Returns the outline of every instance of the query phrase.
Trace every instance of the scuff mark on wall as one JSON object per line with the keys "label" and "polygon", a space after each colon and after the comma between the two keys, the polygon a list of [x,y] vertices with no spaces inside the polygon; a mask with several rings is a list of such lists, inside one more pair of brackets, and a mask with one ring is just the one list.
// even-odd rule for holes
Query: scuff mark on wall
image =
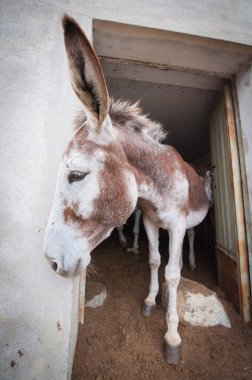
{"label": "scuff mark on wall", "polygon": [[60,331],[62,330],[62,328],[59,321],[57,323],[57,330]]}

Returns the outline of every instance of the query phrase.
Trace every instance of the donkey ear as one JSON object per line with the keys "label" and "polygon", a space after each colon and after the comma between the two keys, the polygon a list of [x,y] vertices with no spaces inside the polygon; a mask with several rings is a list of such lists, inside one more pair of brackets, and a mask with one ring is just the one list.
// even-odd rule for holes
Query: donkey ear
{"label": "donkey ear", "polygon": [[108,93],[104,77],[98,58],[85,34],[75,20],[67,15],[63,16],[62,23],[64,31],[65,46],[67,54],[69,67],[71,75],[71,80],[72,86],[76,94],[84,105],[87,115],[90,127],[97,131],[101,130],[102,124],[108,113],[109,104]]}

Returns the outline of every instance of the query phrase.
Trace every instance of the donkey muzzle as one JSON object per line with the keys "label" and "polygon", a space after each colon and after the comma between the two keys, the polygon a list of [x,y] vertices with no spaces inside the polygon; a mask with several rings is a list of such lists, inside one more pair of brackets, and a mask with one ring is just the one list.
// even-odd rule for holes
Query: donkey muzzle
{"label": "donkey muzzle", "polygon": [[64,261],[63,257],[57,258],[58,259],[52,258],[50,258],[45,252],[45,255],[52,269],[58,274],[64,277],[74,277],[78,276],[83,268],[82,262],[81,258],[80,258],[76,260],[70,265],[64,265]]}

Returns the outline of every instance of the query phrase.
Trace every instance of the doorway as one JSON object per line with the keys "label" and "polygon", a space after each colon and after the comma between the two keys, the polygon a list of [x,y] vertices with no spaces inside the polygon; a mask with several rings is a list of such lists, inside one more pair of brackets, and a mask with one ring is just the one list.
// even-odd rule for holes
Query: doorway
{"label": "doorway", "polygon": [[[230,80],[249,60],[251,53],[250,48],[242,45],[207,39],[154,29],[95,20],[94,27],[93,41],[95,49],[99,56],[106,79],[110,96],[129,100],[134,102],[139,100],[144,111],[153,119],[163,124],[168,132],[168,137],[165,142],[175,147],[185,160],[200,169],[212,166],[212,159],[211,144],[209,129],[209,118],[224,90],[225,85],[230,85]],[[241,304],[245,299],[241,295],[242,288],[241,283],[241,274],[238,278],[238,302],[233,302],[243,315]],[[224,264],[223,272],[218,269],[220,283],[229,283],[228,265]],[[218,259],[217,266],[221,266]],[[214,231],[210,231],[213,236]],[[216,238],[211,236],[212,240]]]}

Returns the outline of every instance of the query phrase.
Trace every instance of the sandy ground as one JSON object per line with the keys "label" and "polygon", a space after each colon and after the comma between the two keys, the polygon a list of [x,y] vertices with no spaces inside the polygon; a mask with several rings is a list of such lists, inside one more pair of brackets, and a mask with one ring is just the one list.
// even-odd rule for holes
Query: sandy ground
{"label": "sandy ground", "polygon": [[[142,317],[141,308],[148,291],[150,270],[149,270],[146,238],[142,236],[140,257],[136,259],[119,246],[116,233],[108,239],[94,251],[92,260],[97,272],[88,278],[87,287],[90,281],[102,282],[107,289],[108,297],[103,306],[96,309],[85,308],[85,324],[80,326],[73,368],[72,380],[117,380],[136,379],[217,380],[245,380],[252,379],[252,327],[244,326],[239,316],[225,298],[225,296],[217,286],[217,281],[214,269],[214,260],[204,247],[204,242],[196,245],[196,254],[198,269],[194,275],[189,272],[185,263],[182,273],[183,276],[200,282],[217,292],[227,312],[232,324],[231,329],[220,326],[208,328],[194,327],[187,324],[180,324],[179,331],[182,337],[182,363],[177,366],[167,364],[164,358],[164,342],[163,338],[166,330],[165,312],[161,304],[161,294],[157,300],[157,309],[154,315],[149,318]],[[160,273],[160,284],[164,278],[164,266],[167,261],[166,247],[167,243],[165,233],[161,244],[162,262]],[[183,251],[187,251],[187,243]]]}

